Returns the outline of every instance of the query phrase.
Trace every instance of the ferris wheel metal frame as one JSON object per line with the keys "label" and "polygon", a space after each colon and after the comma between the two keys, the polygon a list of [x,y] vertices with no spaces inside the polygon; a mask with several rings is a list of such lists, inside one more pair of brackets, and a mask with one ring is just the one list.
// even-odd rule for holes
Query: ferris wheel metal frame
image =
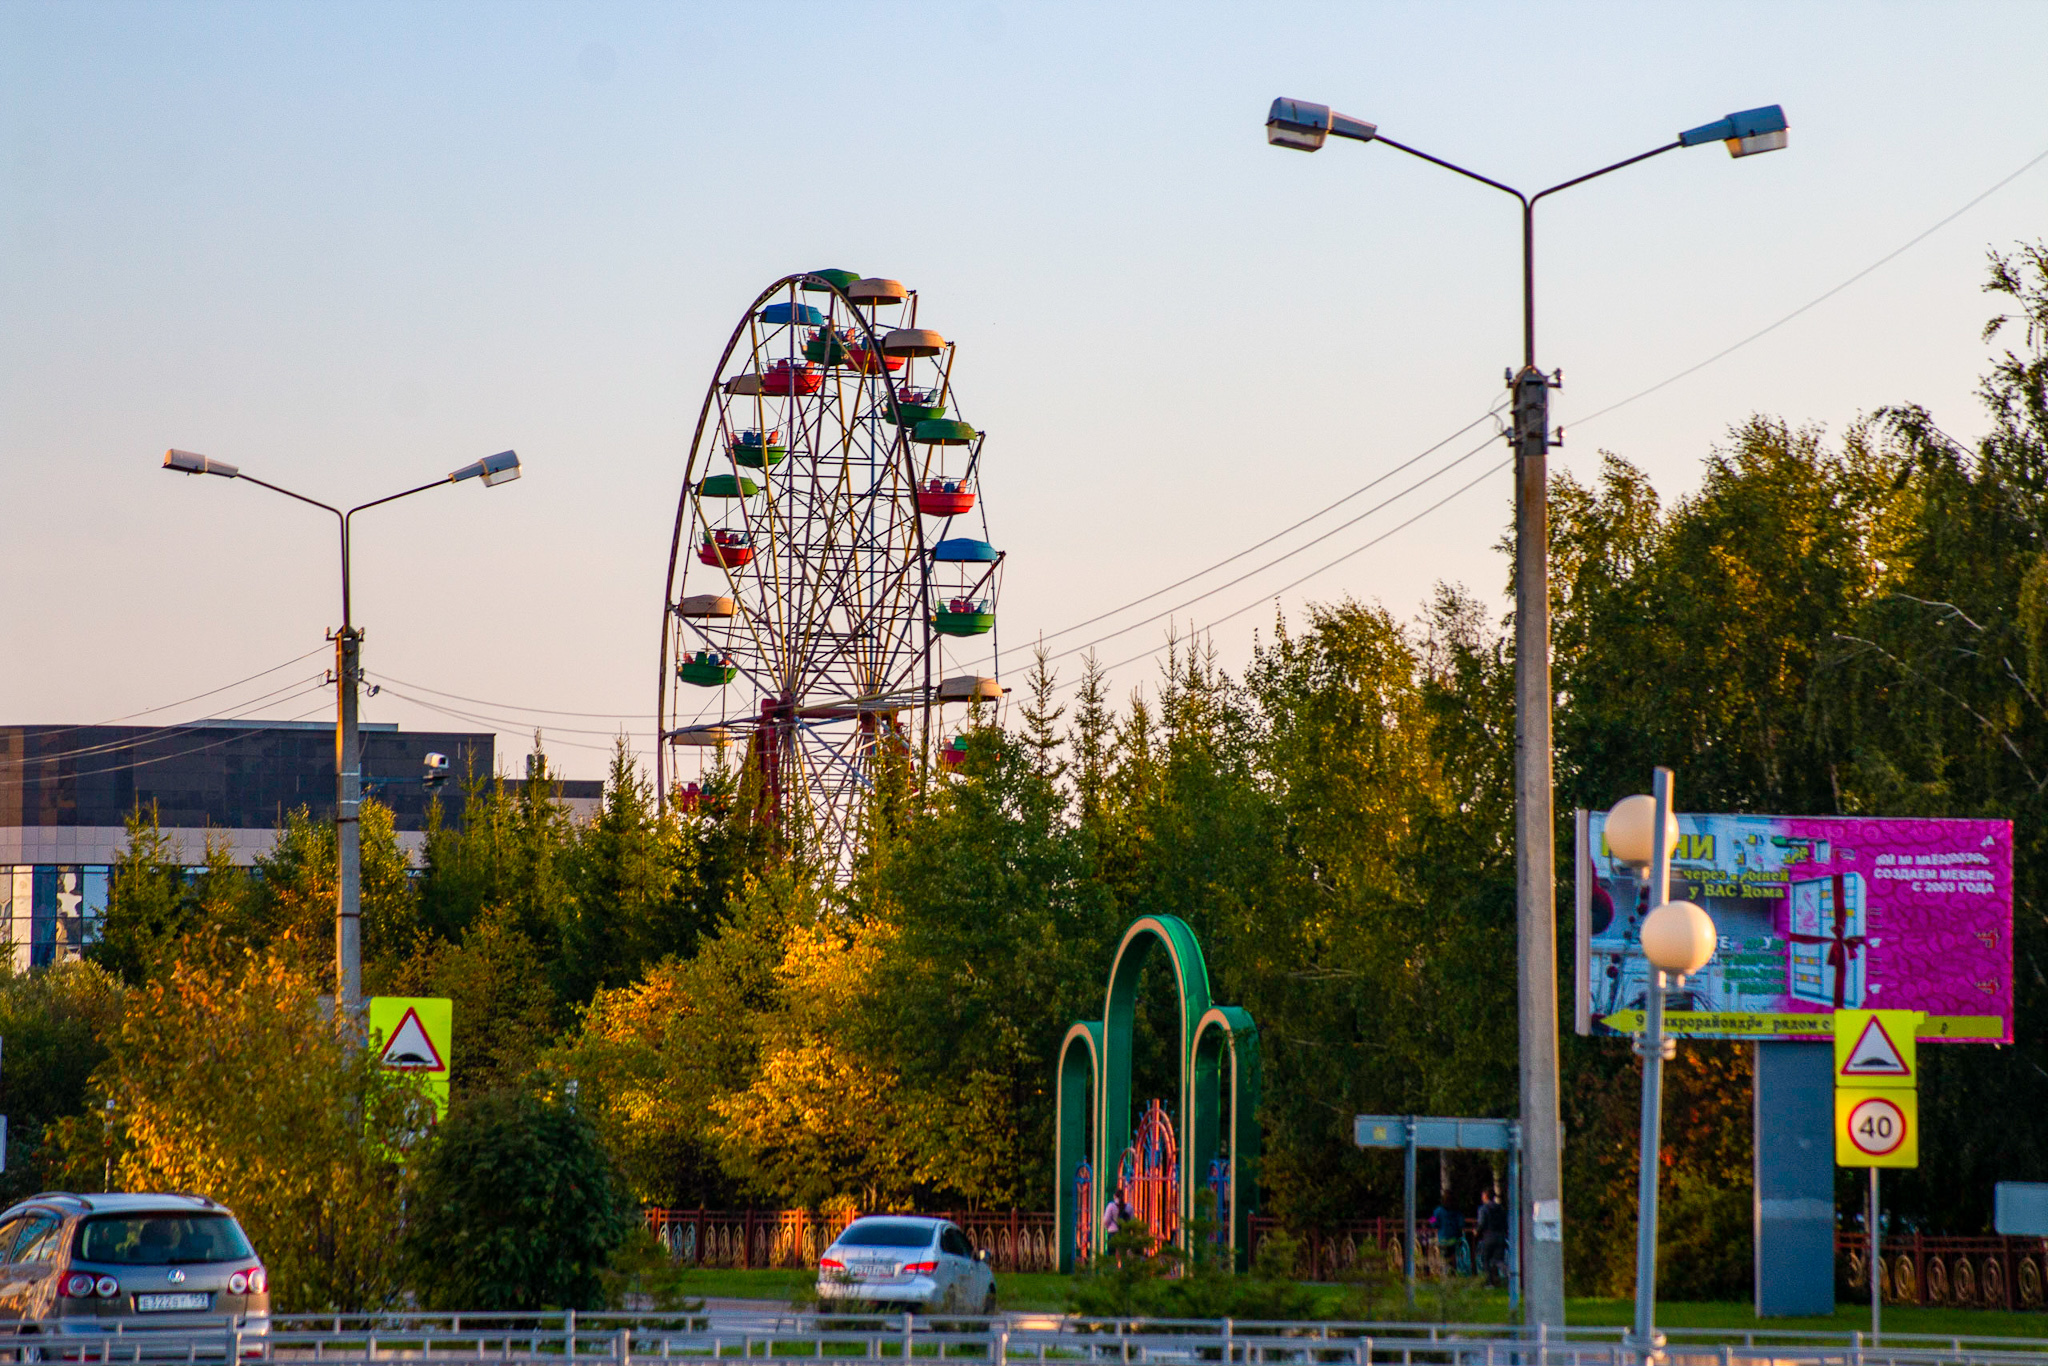
{"label": "ferris wheel metal frame", "polygon": [[[941,704],[1001,697],[1000,681],[972,677],[934,682],[943,637],[975,630],[968,618],[935,607],[936,570],[961,558],[948,548],[967,547],[968,601],[954,599],[947,608],[988,609],[975,595],[998,584],[1004,557],[984,540],[942,538],[954,518],[939,518],[939,537],[929,534],[919,488],[938,458],[928,453],[921,473],[904,394],[920,360],[934,361],[938,413],[949,412],[954,346],[928,331],[910,339],[900,357],[884,341],[917,331],[917,291],[864,307],[848,290],[890,284],[821,271],[785,275],[760,293],[727,340],[699,411],[674,524],[662,615],[656,770],[657,797],[666,807],[677,744],[745,742],[745,768],[760,778],[760,803],[802,851],[841,874],[848,872],[883,753],[911,754],[904,713],[917,716],[917,754],[927,770]],[[943,441],[969,447],[960,483],[973,508],[984,433],[952,420]],[[684,724],[685,683],[715,681],[719,717],[707,724],[708,704]],[[758,705],[751,714],[732,716],[729,688],[742,679],[753,688]],[[905,327],[886,331],[876,316],[880,307],[908,303]],[[741,528],[721,527],[706,498],[734,504]],[[751,368],[730,374],[737,353]]]}

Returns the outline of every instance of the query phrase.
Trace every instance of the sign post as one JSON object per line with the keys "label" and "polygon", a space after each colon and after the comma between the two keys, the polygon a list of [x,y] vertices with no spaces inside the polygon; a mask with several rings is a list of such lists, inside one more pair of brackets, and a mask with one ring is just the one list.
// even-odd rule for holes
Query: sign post
{"label": "sign post", "polygon": [[[1416,1262],[1417,1155],[1419,1148],[1505,1152],[1507,1161],[1507,1190],[1503,1204],[1509,1218],[1505,1255],[1511,1311],[1520,1305],[1522,1267],[1519,1221],[1521,1130],[1518,1123],[1506,1119],[1359,1115],[1354,1120],[1354,1142],[1361,1148],[1398,1148],[1404,1151],[1404,1271],[1408,1304],[1413,1305]],[[1496,1200],[1502,1200],[1502,1192],[1495,1191]]]}
{"label": "sign post", "polygon": [[1917,1031],[1924,1016],[1920,1011],[1843,1009],[1834,1012],[1835,1093],[1835,1141],[1837,1165],[1866,1167],[1869,1172],[1866,1268],[1871,1306],[1873,1342],[1879,1339],[1881,1324],[1881,1243],[1879,1177],[1880,1167],[1913,1168],[1919,1166],[1919,1121],[1917,1101]]}

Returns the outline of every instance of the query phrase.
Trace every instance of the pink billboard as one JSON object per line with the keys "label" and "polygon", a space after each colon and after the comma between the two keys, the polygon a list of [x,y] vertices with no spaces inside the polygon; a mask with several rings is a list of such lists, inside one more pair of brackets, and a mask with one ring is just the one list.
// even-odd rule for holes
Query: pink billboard
{"label": "pink billboard", "polygon": [[2013,1038],[2012,829],[2010,822],[1954,819],[1682,815],[1666,898],[1652,898],[1644,870],[1615,860],[1604,842],[1605,812],[1580,812],[1575,880],[1577,1026],[1580,1033],[1628,1033],[1640,1030],[1649,973],[1637,943],[1642,917],[1661,899],[1693,900],[1714,920],[1719,940],[1713,961],[1667,996],[1667,1022],[1673,1032],[1699,1037],[1830,1038],[1836,1008],[1924,1011],[1921,1039],[2009,1043]]}

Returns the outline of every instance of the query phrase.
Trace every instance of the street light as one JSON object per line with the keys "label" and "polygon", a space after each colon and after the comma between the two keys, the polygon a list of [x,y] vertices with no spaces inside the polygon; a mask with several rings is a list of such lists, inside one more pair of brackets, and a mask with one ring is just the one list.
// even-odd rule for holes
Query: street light
{"label": "street light", "polygon": [[207,474],[245,481],[334,514],[339,524],[342,596],[342,626],[328,637],[337,643],[337,797],[335,818],[338,868],[336,939],[338,1016],[353,1026],[361,1005],[360,948],[360,827],[361,769],[358,730],[358,694],[362,632],[353,626],[351,584],[351,522],[355,513],[440,486],[480,477],[485,488],[519,479],[521,471],[517,453],[507,450],[461,467],[444,478],[343,510],[241,472],[238,466],[193,452],[171,449],[164,455],[163,468],[191,475]]}
{"label": "street light", "polygon": [[1385,136],[1375,125],[1311,102],[1276,98],[1266,120],[1269,143],[1312,153],[1332,137],[1385,145],[1515,197],[1522,209],[1524,365],[1512,375],[1516,514],[1515,578],[1516,838],[1520,1108],[1525,1144],[1525,1216],[1535,1234],[1526,1266],[1529,1317],[1533,1323],[1562,1326],[1564,1320],[1561,1136],[1558,1102],[1555,905],[1547,496],[1547,450],[1553,445],[1548,418],[1548,389],[1562,385],[1560,375],[1545,376],[1535,365],[1534,206],[1544,198],[1677,148],[1722,141],[1736,157],[1783,148],[1788,124],[1779,105],[1747,110],[1680,134],[1667,144],[1530,194]]}
{"label": "street light", "polygon": [[1671,976],[1681,981],[1710,962],[1717,943],[1712,919],[1698,906],[1685,900],[1667,901],[1672,852],[1679,832],[1673,808],[1673,773],[1660,765],[1653,771],[1653,796],[1637,795],[1625,798],[1610,811],[1607,824],[1607,845],[1617,859],[1645,869],[1651,898],[1658,903],[1644,919],[1638,938],[1649,967],[1644,1028],[1633,1047],[1643,1061],[1639,1161],[1639,1211],[1635,1319],[1630,1344],[1643,1361],[1656,1361],[1665,1343],[1654,1324],[1663,1063],[1675,1057],[1676,1043],[1664,1031],[1665,993]]}

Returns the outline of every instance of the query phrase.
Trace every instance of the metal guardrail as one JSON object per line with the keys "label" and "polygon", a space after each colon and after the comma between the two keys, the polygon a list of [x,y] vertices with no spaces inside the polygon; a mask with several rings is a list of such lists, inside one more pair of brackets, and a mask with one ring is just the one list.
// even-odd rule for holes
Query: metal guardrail
{"label": "metal guardrail", "polygon": [[[101,1333],[47,1333],[37,1324],[0,1324],[0,1353],[16,1360],[134,1363],[193,1361],[319,1362],[324,1366],[385,1366],[389,1363],[519,1362],[548,1366],[631,1366],[744,1359],[748,1366],[802,1362],[909,1361],[1145,1366],[1639,1366],[1641,1358],[1616,1328],[1571,1328],[1526,1336],[1515,1325],[1370,1322],[1106,1319],[1033,1314],[981,1317],[696,1311],[603,1313],[280,1315],[266,1319],[107,1319]],[[1914,1334],[1867,1335],[1811,1329],[1667,1329],[1669,1366],[2045,1366],[2048,1340]]]}

